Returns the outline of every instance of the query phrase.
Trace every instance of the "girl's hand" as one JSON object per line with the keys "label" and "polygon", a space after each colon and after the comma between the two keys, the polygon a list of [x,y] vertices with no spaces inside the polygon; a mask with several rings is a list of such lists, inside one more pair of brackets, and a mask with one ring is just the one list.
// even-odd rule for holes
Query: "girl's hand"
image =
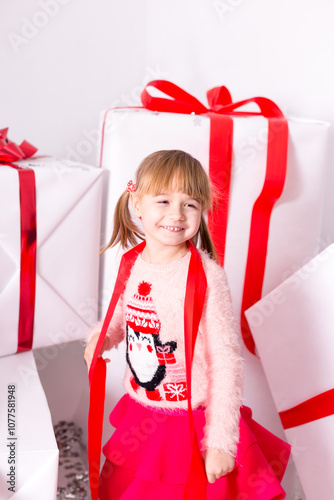
{"label": "girl's hand", "polygon": [[226,452],[216,449],[212,448],[208,448],[203,454],[205,466],[207,477],[209,483],[214,483],[216,480],[230,472],[234,469],[235,464],[235,460],[233,456]]}
{"label": "girl's hand", "polygon": [[[84,356],[85,361],[87,365],[89,371],[90,367],[93,357],[96,345],[97,344],[100,333],[101,332],[96,332],[91,338],[85,349]],[[107,337],[104,342],[100,353],[99,356],[100,357],[106,349],[108,340]],[[105,359],[105,362],[110,362],[110,359]]]}

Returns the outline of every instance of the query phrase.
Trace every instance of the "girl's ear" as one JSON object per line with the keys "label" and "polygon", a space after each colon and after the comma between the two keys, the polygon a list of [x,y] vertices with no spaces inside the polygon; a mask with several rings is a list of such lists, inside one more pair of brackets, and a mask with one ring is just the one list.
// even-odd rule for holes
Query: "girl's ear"
{"label": "girl's ear", "polygon": [[134,213],[137,217],[141,218],[140,199],[134,193],[130,193],[130,198]]}

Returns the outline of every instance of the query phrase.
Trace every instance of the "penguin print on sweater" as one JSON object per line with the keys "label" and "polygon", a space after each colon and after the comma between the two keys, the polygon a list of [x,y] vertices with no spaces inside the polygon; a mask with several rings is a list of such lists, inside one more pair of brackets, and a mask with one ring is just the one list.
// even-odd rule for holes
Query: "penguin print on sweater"
{"label": "penguin print on sweater", "polygon": [[126,340],[127,344],[126,355],[126,359],[133,376],[131,383],[133,389],[137,392],[138,388],[141,387],[145,389],[148,399],[157,401],[163,399],[159,387],[162,381],[165,379],[168,365],[172,365],[176,363],[174,352],[177,347],[177,342],[173,341],[162,343],[159,336],[161,325],[151,295],[151,284],[144,281],[138,285],[138,291],[127,304],[126,313]]}

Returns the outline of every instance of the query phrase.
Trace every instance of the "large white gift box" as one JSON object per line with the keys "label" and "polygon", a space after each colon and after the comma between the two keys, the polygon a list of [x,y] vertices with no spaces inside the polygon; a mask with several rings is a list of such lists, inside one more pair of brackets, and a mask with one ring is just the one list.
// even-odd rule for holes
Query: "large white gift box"
{"label": "large white gift box", "polygon": [[[291,274],[315,253],[320,244],[319,240],[326,172],[326,158],[329,124],[324,122],[292,118],[288,120],[289,130],[287,175],[283,194],[275,205],[271,218],[263,295],[283,281],[287,274]],[[109,241],[112,232],[114,208],[119,196],[126,190],[128,180],[134,180],[134,173],[142,159],[152,152],[163,149],[183,149],[199,159],[207,172],[209,166],[210,144],[210,120],[208,116],[176,113],[154,112],[143,109],[109,109],[103,114],[102,137],[100,155],[101,166],[108,171],[102,221],[102,245]],[[253,206],[262,189],[266,166],[268,120],[261,116],[234,116],[232,169],[231,188],[226,242],[225,267],[232,293],[235,310],[238,317],[240,311],[248,247],[250,224]],[[103,290],[107,297],[115,278],[116,261],[119,249],[107,251],[104,257]]]}
{"label": "large white gift box", "polygon": [[35,500],[39,499],[48,500],[55,500],[57,492],[58,450],[53,430],[50,413],[46,398],[40,382],[33,354],[32,351],[0,358],[0,392],[1,396],[0,415],[0,499],[5,500]]}
{"label": "large white gift box", "polygon": [[[281,284],[245,312],[254,337],[260,357],[278,412],[285,412],[282,416],[286,437],[292,447],[292,453],[307,500],[332,500],[334,490],[334,381],[333,355],[334,351],[334,286],[334,244],[332,244],[305,265]],[[303,407],[291,410],[299,405]]]}
{"label": "large white gift box", "polygon": [[[326,178],[326,157],[329,125],[323,122],[290,118],[288,122],[289,130],[287,172],[283,193],[274,206],[271,216],[263,289],[263,295],[270,291],[316,253],[321,245],[320,234],[324,189]],[[109,109],[103,115],[100,163],[107,173],[102,222],[102,245],[107,244],[112,232],[114,207],[119,197],[125,189],[129,180],[134,180],[134,173],[141,160],[154,151],[164,149],[183,149],[199,159],[207,171],[209,167],[210,147],[210,118],[206,115],[154,112],[143,109]],[[238,116],[233,116],[233,147],[230,195],[224,267],[227,273],[236,317],[240,316],[252,212],[254,204],[262,190],[266,170],[267,152],[268,120],[261,116]],[[102,258],[102,296],[105,312],[113,286],[120,255],[119,247],[107,251]]]}
{"label": "large white gift box", "polygon": [[[97,317],[100,229],[101,198],[102,192],[102,170],[82,164],[76,164],[50,158],[37,158],[16,162],[15,165],[34,170],[35,175],[37,232],[36,249],[36,288],[33,335],[33,348],[66,342],[84,337],[95,322]],[[27,290],[20,286],[21,241],[20,220],[20,199],[18,171],[10,166],[0,165],[0,330],[1,334],[0,355],[14,354],[18,348],[18,337],[20,302],[20,293]]]}

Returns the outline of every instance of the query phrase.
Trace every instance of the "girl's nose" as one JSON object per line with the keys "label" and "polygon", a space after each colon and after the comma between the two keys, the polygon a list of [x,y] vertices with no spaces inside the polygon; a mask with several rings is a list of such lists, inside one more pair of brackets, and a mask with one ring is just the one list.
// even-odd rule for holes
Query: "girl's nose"
{"label": "girl's nose", "polygon": [[176,206],[171,206],[170,214],[169,215],[171,219],[176,220],[182,220],[184,219],[184,215],[182,207]]}

